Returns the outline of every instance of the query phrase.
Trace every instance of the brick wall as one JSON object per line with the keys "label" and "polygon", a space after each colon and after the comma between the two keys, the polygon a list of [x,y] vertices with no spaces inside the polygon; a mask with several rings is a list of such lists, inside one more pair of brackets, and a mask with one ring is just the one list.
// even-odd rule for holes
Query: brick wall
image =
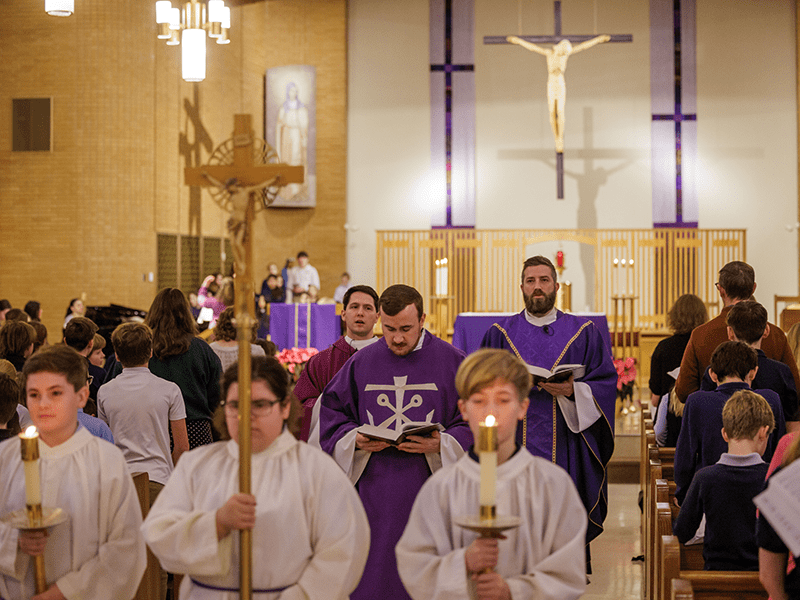
{"label": "brick wall", "polygon": [[[266,68],[288,64],[311,64],[317,67],[317,208],[259,212],[254,229],[255,273],[259,283],[269,261],[279,262],[305,248],[321,273],[323,293],[331,295],[345,264],[346,74],[346,0],[271,0],[232,9],[231,45],[208,44],[208,69],[206,81],[191,85],[180,80],[180,47],[168,47],[156,37],[154,5],[150,0],[80,0],[72,18],[54,18],[43,13],[43,1],[3,0],[0,4],[0,264],[0,296],[21,307],[29,298],[41,301],[51,341],[58,341],[64,312],[70,298],[83,295],[89,304],[116,303],[146,309],[157,291],[155,277],[157,266],[156,237],[158,233],[224,237],[226,217],[207,193],[183,186],[183,167],[205,162],[215,147],[232,135],[234,113],[252,113],[256,136],[263,135],[263,81]],[[50,97],[53,103],[53,152],[11,153],[11,98]]]}

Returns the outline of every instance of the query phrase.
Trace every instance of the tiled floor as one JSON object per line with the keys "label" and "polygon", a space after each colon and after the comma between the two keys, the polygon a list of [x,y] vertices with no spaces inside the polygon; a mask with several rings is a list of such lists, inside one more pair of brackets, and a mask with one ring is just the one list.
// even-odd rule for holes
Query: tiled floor
{"label": "tiled floor", "polygon": [[590,578],[591,582],[582,598],[586,600],[642,600],[643,562],[632,562],[631,558],[641,554],[640,531],[640,513],[637,502],[639,488],[638,484],[610,484],[608,488],[609,494],[609,512],[605,522],[605,530],[592,545],[592,558],[593,574]]}

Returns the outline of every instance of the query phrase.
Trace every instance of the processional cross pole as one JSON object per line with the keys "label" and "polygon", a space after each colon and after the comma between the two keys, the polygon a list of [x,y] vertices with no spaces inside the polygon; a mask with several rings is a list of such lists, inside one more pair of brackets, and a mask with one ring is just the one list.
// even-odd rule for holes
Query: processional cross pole
{"label": "processional cross pole", "polygon": [[[228,194],[231,216],[227,223],[235,259],[236,275],[234,282],[235,312],[238,344],[239,440],[239,480],[241,493],[251,494],[251,367],[250,334],[255,318],[252,259],[252,224],[254,219],[256,192],[267,187],[304,182],[304,167],[284,164],[254,164],[254,137],[251,125],[251,115],[234,115],[233,160],[231,164],[185,168],[185,184],[197,186],[215,186]],[[240,599],[252,599],[252,531],[243,529],[240,533]]]}
{"label": "processional cross pole", "polygon": [[[566,85],[564,76],[569,56],[601,43],[610,42],[632,42],[632,34],[602,35],[563,35],[561,31],[561,1],[554,1],[554,36],[484,36],[484,44],[515,44],[546,57],[548,73],[547,93],[551,127],[555,138],[557,179],[557,199],[563,199],[563,155],[565,116]],[[553,48],[544,48],[537,44],[552,44]]]}

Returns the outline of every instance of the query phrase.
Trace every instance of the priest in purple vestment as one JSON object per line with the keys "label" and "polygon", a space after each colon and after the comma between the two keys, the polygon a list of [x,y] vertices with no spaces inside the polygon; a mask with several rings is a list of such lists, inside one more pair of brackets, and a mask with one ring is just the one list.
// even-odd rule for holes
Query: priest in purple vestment
{"label": "priest in purple vestment", "polygon": [[564,383],[542,383],[532,388],[527,416],[518,430],[518,441],[524,444],[532,454],[546,458],[566,469],[574,481],[589,516],[587,535],[587,569],[589,565],[588,543],[602,532],[607,509],[607,484],[606,469],[614,448],[614,422],[617,376],[610,351],[600,332],[591,321],[559,311],[554,308],[558,286],[556,271],[551,261],[544,256],[535,256],[526,260],[523,266],[521,287],[526,307],[524,311],[493,325],[484,336],[481,346],[508,349],[528,364],[552,371],[557,365],[578,364],[585,366],[585,373],[579,378],[572,377]]}
{"label": "priest in purple vestment", "polygon": [[378,302],[378,295],[372,287],[365,285],[359,285],[348,288],[344,295],[343,302],[344,307],[341,317],[345,327],[345,334],[323,351],[311,357],[301,375],[294,389],[294,393],[303,407],[302,425],[300,435],[301,440],[308,441],[312,422],[312,413],[317,400],[325,387],[351,356],[358,350],[379,340],[374,335],[374,327],[378,320],[377,306]]}
{"label": "priest in purple vestment", "polygon": [[[371,532],[370,550],[362,580],[350,597],[355,600],[410,600],[397,572],[395,547],[406,525],[415,498],[424,481],[437,469],[455,462],[472,443],[472,434],[458,411],[455,375],[464,353],[424,330],[423,302],[418,290],[404,285],[394,285],[385,290],[378,301],[384,338],[378,342],[357,352],[332,379],[322,394],[320,416],[320,441],[322,448],[333,456],[355,484],[368,516]],[[444,429],[427,437],[409,436],[406,441],[395,446],[365,437],[355,429],[364,424],[386,427],[399,431],[409,421],[440,423]]]}

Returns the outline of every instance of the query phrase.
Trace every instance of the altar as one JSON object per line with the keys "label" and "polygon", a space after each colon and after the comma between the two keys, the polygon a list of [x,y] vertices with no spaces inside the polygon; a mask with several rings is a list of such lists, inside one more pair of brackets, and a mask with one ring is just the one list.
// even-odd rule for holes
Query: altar
{"label": "altar", "polygon": [[[516,313],[498,312],[465,312],[458,315],[455,322],[452,343],[456,347],[468,354],[478,349],[482,338],[488,329],[495,323]],[[610,353],[611,351],[611,339],[606,316],[602,313],[585,312],[572,314],[589,319],[598,327]]]}
{"label": "altar", "polygon": [[310,347],[322,350],[333,344],[341,336],[341,318],[337,311],[337,304],[288,304],[274,303],[269,305],[270,315],[270,337],[280,350],[295,347],[303,348]]}

